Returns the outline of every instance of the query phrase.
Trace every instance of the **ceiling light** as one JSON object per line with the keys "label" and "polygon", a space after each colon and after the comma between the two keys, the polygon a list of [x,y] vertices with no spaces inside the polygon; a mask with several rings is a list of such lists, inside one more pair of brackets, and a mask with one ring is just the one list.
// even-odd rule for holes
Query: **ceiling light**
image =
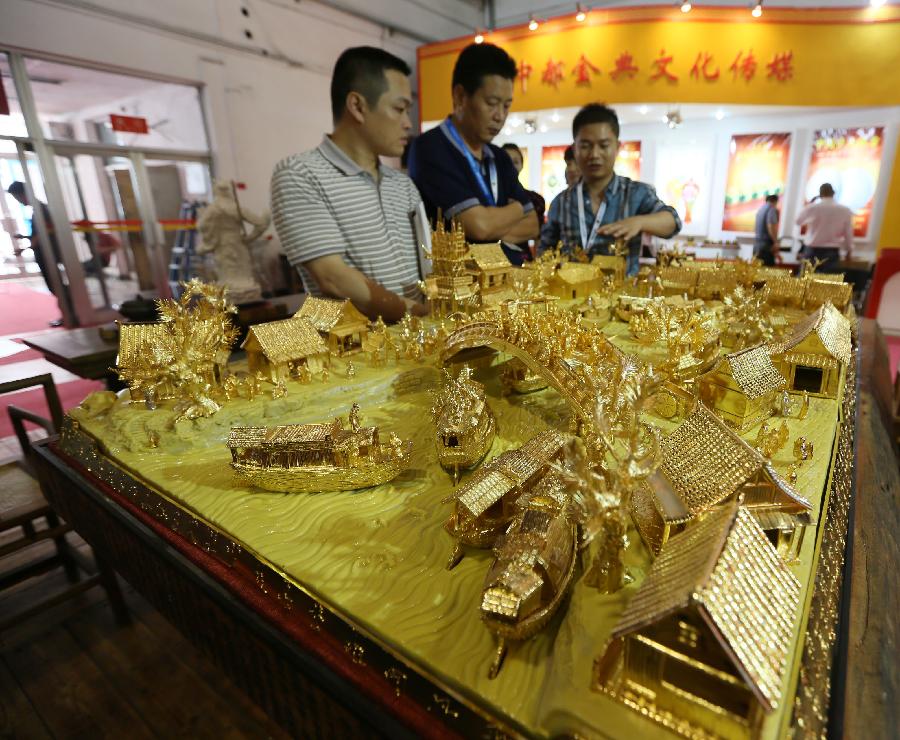
{"label": "ceiling light", "polygon": [[751,15],[755,18],[761,17],[762,13],[762,2],[757,2],[751,11]]}
{"label": "ceiling light", "polygon": [[557,123],[560,121],[560,117],[558,113],[559,112],[554,111],[554,112],[551,116],[551,120],[553,123]]}
{"label": "ceiling light", "polygon": [[720,121],[723,120],[726,114],[725,113],[722,109],[718,109],[715,113],[714,115],[716,119]]}
{"label": "ceiling light", "polygon": [[691,2],[687,1],[687,0],[681,4],[680,8],[682,13],[687,13],[691,11],[692,7],[692,6]]}
{"label": "ceiling light", "polygon": [[509,125],[515,128],[521,125],[522,121],[521,119],[515,116],[508,120]]}
{"label": "ceiling light", "polygon": [[886,0],[870,0],[870,4],[871,6],[876,8],[881,7],[885,4]]}
{"label": "ceiling light", "polygon": [[641,105],[638,109],[639,113],[643,115],[646,115],[649,111],[649,107],[646,105]]}
{"label": "ceiling light", "polygon": [[680,111],[676,109],[668,112],[663,118],[663,120],[670,129],[678,128],[682,124],[683,120]]}
{"label": "ceiling light", "polygon": [[548,129],[546,125],[545,124],[541,124],[539,128],[539,131],[542,133],[546,133]]}
{"label": "ceiling light", "polygon": [[477,31],[475,36],[474,37],[474,43],[476,44],[480,44],[484,42],[484,38],[483,34],[479,31]]}
{"label": "ceiling light", "polygon": [[525,124],[524,130],[526,134],[533,134],[537,130],[536,119],[526,119]]}
{"label": "ceiling light", "polygon": [[511,128],[508,126],[503,129],[503,134],[507,136],[511,136],[512,132]]}
{"label": "ceiling light", "polygon": [[586,18],[586,13],[582,7],[580,3],[576,7],[577,10],[575,18],[577,22],[583,22]]}
{"label": "ceiling light", "polygon": [[528,27],[530,31],[535,31],[538,29],[539,25],[538,21],[532,16],[530,16]]}

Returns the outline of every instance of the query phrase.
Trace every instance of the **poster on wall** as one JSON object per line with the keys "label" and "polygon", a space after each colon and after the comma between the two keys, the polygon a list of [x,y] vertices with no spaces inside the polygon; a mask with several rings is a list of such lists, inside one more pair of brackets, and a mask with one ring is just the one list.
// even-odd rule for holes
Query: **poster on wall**
{"label": "poster on wall", "polygon": [[823,129],[815,131],[805,190],[805,198],[807,202],[818,195],[820,185],[830,183],[835,191],[835,200],[854,211],[854,237],[865,237],[868,232],[880,168],[883,148],[883,127],[856,128]]}
{"label": "poster on wall", "polygon": [[723,231],[742,232],[754,232],[756,212],[763,206],[766,196],[774,194],[783,195],[786,187],[791,138],[789,133],[736,135],[731,137],[722,227]]}
{"label": "poster on wall", "polygon": [[[546,200],[548,207],[554,197],[566,188],[564,154],[568,145],[543,146],[541,160],[541,194]],[[617,174],[626,176],[634,180],[639,180],[641,171],[641,141],[623,141],[613,169]]]}
{"label": "poster on wall", "polygon": [[658,147],[656,159],[656,170],[654,183],[660,198],[666,203],[675,207],[683,223],[682,234],[695,236],[708,234],[712,173],[712,148],[693,145],[662,144]]}

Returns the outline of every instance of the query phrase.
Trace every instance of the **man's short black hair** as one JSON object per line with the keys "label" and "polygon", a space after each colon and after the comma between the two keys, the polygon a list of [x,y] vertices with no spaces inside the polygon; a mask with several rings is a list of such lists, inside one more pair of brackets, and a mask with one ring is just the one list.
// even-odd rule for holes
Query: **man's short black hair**
{"label": "man's short black hair", "polygon": [[458,84],[462,86],[467,94],[471,95],[475,93],[481,85],[484,77],[491,75],[497,75],[506,79],[515,80],[517,73],[516,63],[505,50],[495,45],[487,43],[477,44],[473,43],[466,47],[460,54],[455,64],[452,79],[452,88]]}
{"label": "man's short black hair", "polygon": [[26,189],[24,183],[20,181],[14,181],[8,186],[7,192],[15,197],[18,196],[26,196]]}
{"label": "man's short black hair", "polygon": [[583,126],[593,124],[600,124],[604,123],[609,125],[618,140],[620,131],[619,122],[616,112],[611,108],[605,105],[598,103],[592,103],[582,107],[578,113],[574,116],[572,127],[573,135],[573,139],[577,137],[579,131]]}
{"label": "man's short black hair", "polygon": [[766,198],[766,202],[773,204],[778,204],[777,203],[779,199],[779,195],[777,194],[769,194]]}
{"label": "man's short black hair", "polygon": [[575,160],[574,145],[569,145],[564,152],[564,160],[567,164]]}
{"label": "man's short black hair", "polygon": [[501,148],[508,151],[516,151],[522,158],[522,152],[519,146],[512,142],[508,142],[503,144]]}
{"label": "man's short black hair", "polygon": [[829,183],[823,183],[819,189],[819,193],[820,197],[834,197],[835,193],[833,186]]}
{"label": "man's short black hair", "polygon": [[347,96],[353,91],[362,95],[370,106],[375,106],[382,94],[386,91],[388,86],[385,74],[388,70],[394,70],[408,76],[412,71],[407,63],[398,57],[382,49],[368,46],[348,48],[341,54],[335,65],[331,82],[331,103],[334,123],[339,121],[345,108]]}

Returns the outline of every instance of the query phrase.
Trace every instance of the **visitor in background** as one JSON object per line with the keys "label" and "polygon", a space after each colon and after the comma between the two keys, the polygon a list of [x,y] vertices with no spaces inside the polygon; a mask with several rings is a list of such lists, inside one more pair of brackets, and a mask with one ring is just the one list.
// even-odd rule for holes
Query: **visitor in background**
{"label": "visitor in background", "polygon": [[[520,148],[515,143],[507,142],[501,146],[508,154],[518,175],[520,176],[524,165],[524,158]],[[538,192],[531,190],[526,190],[535,210],[539,224],[543,224],[546,207],[545,199]],[[518,245],[525,254],[527,260],[533,259],[534,254],[527,241]]]}
{"label": "visitor in background", "polygon": [[845,259],[850,260],[852,256],[853,244],[853,212],[848,208],[834,201],[835,192],[830,182],[820,185],[818,202],[812,202],[802,209],[796,222],[799,227],[806,227],[805,246],[800,258],[808,260],[814,258],[820,261],[818,271],[823,272],[839,271],[838,264],[841,259],[840,247],[846,248]]}
{"label": "visitor in background", "polygon": [[755,225],[755,236],[753,252],[754,256],[762,261],[763,265],[774,266],[776,262],[781,262],[781,256],[777,245],[778,237],[779,214],[777,207],[779,197],[777,194],[767,195],[764,205],[757,211]]}
{"label": "visitor in background", "polygon": [[675,209],[659,200],[652,186],[614,173],[614,165],[619,149],[619,123],[615,110],[600,104],[589,104],[581,109],[573,120],[574,156],[582,179],[570,186],[553,200],[541,236],[541,251],[554,248],[561,241],[563,252],[570,253],[579,245],[590,255],[612,253],[616,239],[624,239],[628,249],[626,273],[633,276],[638,271],[642,234],[671,238],[680,231],[682,224]]}
{"label": "visitor in background", "polygon": [[574,145],[569,145],[564,152],[564,159],[566,167],[565,172],[565,177],[567,188],[575,185],[580,178],[581,175],[578,169],[578,166],[575,160]]}
{"label": "visitor in background", "polygon": [[504,50],[491,44],[470,44],[459,55],[452,74],[452,94],[453,112],[437,127],[421,135],[415,140],[410,153],[410,174],[421,192],[428,217],[434,221],[440,209],[444,219],[458,218],[470,242],[488,242],[501,240],[504,252],[513,264],[520,265],[527,255],[519,245],[539,236],[539,224],[531,198],[519,182],[517,173],[508,154],[491,143],[503,128],[513,97],[516,63]]}
{"label": "visitor in background", "polygon": [[345,50],[336,62],[331,83],[331,104],[335,130],[315,149],[288,157],[275,166],[271,186],[273,220],[286,257],[299,271],[307,293],[347,299],[368,316],[396,322],[407,312],[422,316],[427,313],[416,284],[422,277],[418,251],[417,216],[421,200],[413,182],[403,173],[380,164],[379,156],[400,157],[413,129],[409,114],[412,99],[408,65],[396,56],[374,47],[358,47]]}
{"label": "visitor in background", "polygon": [[[31,249],[36,263],[47,287],[48,291],[56,297],[58,301],[69,301],[67,289],[60,273],[60,281],[63,295],[57,293],[49,276],[49,267],[46,262],[36,229],[36,219],[33,214],[31,222],[31,230],[29,235],[16,234],[13,239],[29,241],[29,246],[13,249],[17,256],[27,249]],[[63,261],[48,205],[38,200],[37,205],[33,210],[41,209],[44,224],[48,232],[48,239],[51,255],[57,266]],[[30,206],[24,183],[20,181],[14,181],[7,187],[7,192],[22,205],[26,207]],[[51,327],[63,326],[63,318],[58,318],[48,322]]]}

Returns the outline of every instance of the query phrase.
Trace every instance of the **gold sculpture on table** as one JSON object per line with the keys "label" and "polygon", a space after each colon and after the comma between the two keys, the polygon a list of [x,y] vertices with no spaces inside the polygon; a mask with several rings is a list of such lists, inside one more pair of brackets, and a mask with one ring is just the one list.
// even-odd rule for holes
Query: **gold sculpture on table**
{"label": "gold sculpture on table", "polygon": [[694,525],[668,542],[619,620],[604,651],[595,661],[592,688],[607,694],[650,719],[686,737],[744,738],[758,731],[765,715],[779,706],[793,638],[794,622],[800,603],[800,584],[776,553],[753,516],[734,503]]}
{"label": "gold sculpture on table", "polygon": [[148,408],[155,408],[157,401],[163,398],[176,398],[176,421],[183,418],[191,419],[214,414],[220,407],[215,397],[223,398],[218,386],[225,380],[228,357],[237,334],[230,317],[237,311],[226,299],[226,287],[206,284],[195,279],[183,284],[184,289],[178,300],[162,299],[157,301],[161,322],[134,326],[122,324],[117,372],[133,393],[132,399],[144,401]]}
{"label": "gold sculpture on table", "polygon": [[464,365],[455,379],[444,369],[441,386],[435,395],[431,411],[436,429],[436,441],[439,463],[453,474],[454,482],[458,480],[460,471],[476,465],[490,449],[496,432],[495,418],[487,402],[484,386],[473,379],[471,369]]}
{"label": "gold sculpture on table", "polygon": [[488,675],[493,679],[499,672],[507,650],[507,642],[526,640],[544,627],[562,603],[575,570],[577,545],[575,524],[568,517],[566,488],[562,480],[552,472],[546,475],[534,489],[520,500],[519,511],[506,531],[504,538],[495,551],[495,559],[486,575],[481,603],[481,617],[486,626],[498,639],[498,647]]}
{"label": "gold sculpture on table", "polygon": [[463,546],[489,548],[508,525],[514,515],[516,502],[534,486],[548,471],[551,465],[560,458],[566,437],[555,431],[549,430],[538,435],[519,448],[504,452],[478,469],[466,483],[458,488],[444,503],[454,502],[455,508],[445,526],[457,542],[447,564],[448,569],[452,569],[463,556]]}
{"label": "gold sculpture on table", "polygon": [[341,418],[326,423],[265,427],[232,427],[228,443],[232,456],[232,465],[239,479],[261,488],[282,492],[317,492],[350,490],[378,485],[393,479],[408,465],[412,443],[403,441],[392,433],[387,444],[380,440],[378,427],[362,427],[359,418],[359,405],[353,404],[349,416],[349,429]]}

